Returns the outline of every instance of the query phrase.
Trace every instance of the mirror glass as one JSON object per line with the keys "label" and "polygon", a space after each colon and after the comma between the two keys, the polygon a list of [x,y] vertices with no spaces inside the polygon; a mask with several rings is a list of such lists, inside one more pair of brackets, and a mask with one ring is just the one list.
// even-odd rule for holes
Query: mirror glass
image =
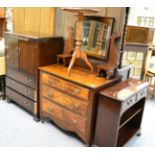
{"label": "mirror glass", "polygon": [[87,20],[83,20],[83,24],[82,41],[82,50],[86,52],[87,52],[88,55],[100,58],[104,58],[107,57],[109,47],[110,37],[112,29],[112,24],[107,23],[102,21],[94,20],[89,20],[85,19]]}

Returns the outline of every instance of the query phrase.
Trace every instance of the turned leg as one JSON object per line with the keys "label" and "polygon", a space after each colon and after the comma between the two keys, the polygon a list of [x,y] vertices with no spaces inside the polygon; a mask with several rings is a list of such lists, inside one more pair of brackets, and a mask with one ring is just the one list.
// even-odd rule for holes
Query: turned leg
{"label": "turned leg", "polygon": [[75,51],[71,59],[71,61],[68,68],[67,74],[69,77],[70,73],[70,72],[77,58],[77,54],[76,51]]}

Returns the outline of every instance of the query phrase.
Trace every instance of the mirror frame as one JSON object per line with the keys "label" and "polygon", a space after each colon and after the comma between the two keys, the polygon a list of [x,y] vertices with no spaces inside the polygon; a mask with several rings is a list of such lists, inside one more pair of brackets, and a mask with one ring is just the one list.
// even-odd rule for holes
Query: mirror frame
{"label": "mirror frame", "polygon": [[83,21],[87,20],[91,20],[96,21],[110,25],[110,32],[109,37],[107,41],[109,45],[108,46],[107,50],[105,54],[105,56],[102,56],[95,54],[90,53],[85,50],[84,50],[87,54],[88,58],[89,57],[95,58],[103,60],[107,60],[109,51],[110,43],[110,38],[113,32],[114,23],[115,21],[114,17],[109,17],[95,16],[84,15],[83,17]]}

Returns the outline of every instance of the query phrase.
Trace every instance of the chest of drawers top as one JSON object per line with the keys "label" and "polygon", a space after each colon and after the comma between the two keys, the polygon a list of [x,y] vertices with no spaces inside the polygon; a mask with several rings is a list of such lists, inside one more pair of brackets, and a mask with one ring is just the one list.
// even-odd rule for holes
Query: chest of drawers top
{"label": "chest of drawers top", "polygon": [[129,78],[129,79],[117,84],[112,86],[112,87],[107,88],[101,91],[100,90],[100,94],[119,101],[123,102],[127,100],[139,92],[140,92],[148,87],[149,84],[146,82],[138,80],[133,78]]}
{"label": "chest of drawers top", "polygon": [[27,31],[25,32],[17,32],[19,33],[11,32],[5,32],[6,37],[8,35],[13,35],[15,38],[15,36],[19,38],[18,39],[25,41],[33,40],[37,41],[41,41],[53,38],[63,38],[59,36],[53,36],[45,34],[33,32]]}
{"label": "chest of drawers top", "polygon": [[41,67],[39,69],[42,71],[52,75],[57,76],[57,77],[70,82],[80,85],[87,88],[96,90],[99,89],[105,85],[112,82],[110,81],[112,80],[108,80],[104,78],[99,77],[98,78],[96,74],[93,74],[86,70],[84,70],[80,68],[76,68],[72,69],[72,73],[71,71],[70,76],[67,76],[67,68],[63,66],[56,64],[53,65]]}

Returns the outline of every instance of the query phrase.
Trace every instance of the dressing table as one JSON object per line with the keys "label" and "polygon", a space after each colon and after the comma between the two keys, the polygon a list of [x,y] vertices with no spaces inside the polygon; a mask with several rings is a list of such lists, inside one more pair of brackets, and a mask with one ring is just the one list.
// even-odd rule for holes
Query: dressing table
{"label": "dressing table", "polygon": [[[81,59],[76,59],[76,62],[74,62],[74,68],[72,65],[72,70],[70,70],[68,76],[68,70],[65,66],[58,64],[49,65],[49,66],[40,67],[39,70],[40,82],[39,80],[40,88],[40,115],[43,122],[46,120],[51,120],[57,125],[63,129],[69,131],[76,133],[85,143],[87,145],[91,145],[93,141],[96,111],[96,107],[98,100],[98,92],[103,89],[108,87],[118,82],[118,78],[108,79],[101,77],[97,77],[97,64],[104,64],[108,57],[108,52],[110,40],[110,35],[111,35],[114,22],[114,19],[109,17],[99,17],[83,16],[82,29],[82,35],[80,43],[80,47],[79,52],[83,52],[87,57],[93,68],[93,74],[90,70],[89,66]],[[99,34],[102,32],[104,34]]]}

